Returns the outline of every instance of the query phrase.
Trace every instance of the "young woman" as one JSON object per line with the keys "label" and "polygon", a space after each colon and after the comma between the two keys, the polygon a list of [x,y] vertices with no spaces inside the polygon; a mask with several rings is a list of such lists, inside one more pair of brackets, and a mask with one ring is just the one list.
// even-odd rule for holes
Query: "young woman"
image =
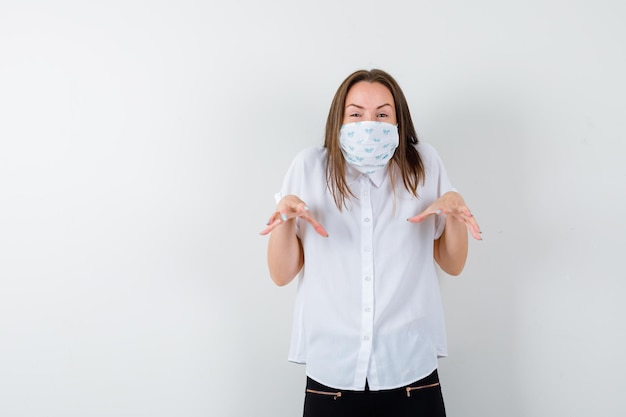
{"label": "young woman", "polygon": [[444,321],[435,266],[435,262],[448,274],[459,275],[464,267],[468,250],[468,231],[477,239],[481,239],[479,226],[461,196],[451,185],[440,157],[432,147],[418,141],[404,94],[392,76],[381,70],[353,72],[340,86],[332,102],[327,120],[324,146],[305,149],[296,156],[285,177],[276,208],[262,234],[270,234],[268,245],[269,274],[277,285],[286,285],[299,275],[289,361],[306,364],[307,381],[304,416],[445,416],[445,411],[437,373],[437,359],[447,355]]}

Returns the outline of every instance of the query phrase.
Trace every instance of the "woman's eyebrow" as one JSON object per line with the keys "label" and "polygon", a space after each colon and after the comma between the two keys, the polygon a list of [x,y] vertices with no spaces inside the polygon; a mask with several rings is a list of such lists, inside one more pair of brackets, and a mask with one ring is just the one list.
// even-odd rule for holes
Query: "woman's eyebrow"
{"label": "woman's eyebrow", "polygon": [[[349,104],[345,106],[345,108],[352,107],[350,106],[355,107],[361,109],[365,109],[363,108],[365,107],[354,104]],[[388,102],[377,107],[376,109],[380,109],[386,106],[392,106]]]}

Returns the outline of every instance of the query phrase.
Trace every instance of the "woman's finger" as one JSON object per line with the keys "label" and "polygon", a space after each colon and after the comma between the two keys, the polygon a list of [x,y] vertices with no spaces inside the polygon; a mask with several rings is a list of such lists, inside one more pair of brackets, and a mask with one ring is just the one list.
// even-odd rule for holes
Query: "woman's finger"
{"label": "woman's finger", "polygon": [[481,233],[482,233],[478,224],[475,218],[468,208],[464,208],[460,214],[451,214],[451,216],[455,217],[464,222],[470,232],[474,238],[478,240],[482,240]]}
{"label": "woman's finger", "polygon": [[482,233],[478,224],[474,216],[472,214],[471,217],[468,217],[466,223],[473,237],[478,240],[482,240],[481,233]]}
{"label": "woman's finger", "polygon": [[412,223],[418,223],[422,221],[428,217],[432,215],[438,215],[442,213],[442,210],[437,208],[437,209],[430,207],[417,215],[407,219],[407,221],[411,222]]}
{"label": "woman's finger", "polygon": [[283,221],[279,213],[275,213],[274,215],[270,217],[270,221],[267,223],[267,227],[262,231],[259,233],[262,235],[267,235],[277,227],[283,223]]}
{"label": "woman's finger", "polygon": [[308,211],[299,217],[301,217],[301,218],[313,226],[314,230],[320,235],[324,237],[328,237],[329,236],[327,232],[324,227],[311,216]]}
{"label": "woman's finger", "polygon": [[309,207],[304,202],[300,201],[295,204],[293,204],[289,207],[281,209],[270,216],[267,226],[264,230],[259,233],[262,235],[267,235],[283,223],[294,217],[300,217],[311,225],[317,233],[324,237],[328,237],[328,234],[324,227],[311,216]]}

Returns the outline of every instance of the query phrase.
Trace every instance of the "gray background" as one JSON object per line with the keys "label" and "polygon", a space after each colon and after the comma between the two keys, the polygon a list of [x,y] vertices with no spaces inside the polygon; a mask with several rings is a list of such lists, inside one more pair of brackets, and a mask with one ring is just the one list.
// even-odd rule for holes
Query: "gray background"
{"label": "gray background", "polygon": [[304,147],[321,143],[326,114],[337,85],[354,69],[379,67],[395,76],[407,95],[419,135],[438,149],[455,183],[483,226],[484,242],[471,242],[470,259],[461,278],[441,277],[451,355],[439,364],[449,416],[625,416],[622,398],[625,387],[624,283],[625,179],[626,7],[622,1],[314,1],[94,1],[3,1],[0,5],[0,416],[298,416],[301,412],[305,369],[286,361],[295,285],[277,289],[270,281],[265,264],[266,238],[258,235],[274,206],[273,196],[294,154]]}

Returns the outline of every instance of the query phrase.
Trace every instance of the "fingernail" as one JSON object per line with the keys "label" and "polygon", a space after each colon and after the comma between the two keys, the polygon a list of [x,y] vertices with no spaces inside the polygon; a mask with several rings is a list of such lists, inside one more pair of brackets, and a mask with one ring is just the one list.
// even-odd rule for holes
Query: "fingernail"
{"label": "fingernail", "polygon": [[283,213],[282,212],[281,217],[283,221],[287,221],[287,215]]}
{"label": "fingernail", "polygon": [[308,206],[304,206],[304,210],[309,211],[310,210]]}
{"label": "fingernail", "polygon": [[438,215],[441,214],[442,210],[441,212],[441,209],[437,209],[435,213]]}

